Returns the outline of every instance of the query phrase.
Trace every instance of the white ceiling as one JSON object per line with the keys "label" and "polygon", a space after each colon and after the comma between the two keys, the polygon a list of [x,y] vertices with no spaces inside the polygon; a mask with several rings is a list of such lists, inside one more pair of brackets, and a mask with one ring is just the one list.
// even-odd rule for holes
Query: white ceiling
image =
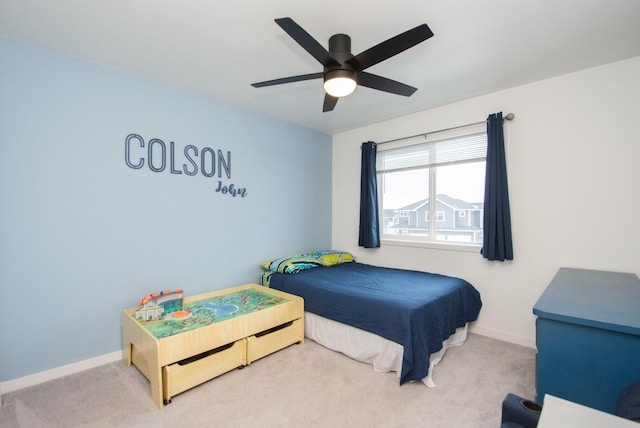
{"label": "white ceiling", "polygon": [[[542,79],[640,55],[640,0],[399,0],[392,2],[365,0],[237,0],[230,2],[200,0],[0,0],[0,35],[25,41],[160,81],[299,125],[332,134],[391,118]],[[323,92],[321,79],[257,89],[250,86],[253,82],[322,71],[322,66],[286,34],[273,20],[285,16],[291,17],[325,47],[330,36],[339,32],[351,35],[353,55],[422,23],[427,23],[435,35],[431,39],[366,70],[419,88],[409,99],[359,86],[352,95],[340,100],[333,112],[322,113]]]}

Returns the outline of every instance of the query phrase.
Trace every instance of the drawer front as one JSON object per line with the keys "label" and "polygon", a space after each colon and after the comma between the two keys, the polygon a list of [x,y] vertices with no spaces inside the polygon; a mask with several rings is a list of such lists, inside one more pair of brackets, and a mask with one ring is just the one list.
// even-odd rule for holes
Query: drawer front
{"label": "drawer front", "polygon": [[291,322],[247,338],[247,364],[295,343],[304,343],[304,326],[303,319],[301,318]]}
{"label": "drawer front", "polygon": [[547,319],[537,318],[536,389],[537,402],[542,403],[545,393],[609,413],[615,413],[618,397],[623,390],[635,380],[640,379],[640,365],[637,360],[640,353],[640,337],[623,333]]}
{"label": "drawer front", "polygon": [[198,385],[220,375],[239,367],[246,365],[246,339],[242,339],[235,342],[230,347],[203,357],[186,360],[181,363],[176,363],[163,367],[163,394],[165,400],[169,400],[172,396]]}

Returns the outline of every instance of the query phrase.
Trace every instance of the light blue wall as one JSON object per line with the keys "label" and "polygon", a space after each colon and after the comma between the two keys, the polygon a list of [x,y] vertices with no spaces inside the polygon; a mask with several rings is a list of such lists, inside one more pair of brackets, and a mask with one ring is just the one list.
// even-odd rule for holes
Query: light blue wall
{"label": "light blue wall", "polygon": [[[10,380],[121,349],[120,312],[150,292],[179,287],[188,295],[258,281],[260,261],[287,254],[331,247],[331,136],[278,121],[143,78],[5,38],[0,38],[0,333],[0,381]],[[170,173],[169,157],[164,173],[153,172],[146,166],[135,170],[125,164],[125,138],[132,133],[139,134],[148,146],[149,139],[160,138],[169,150],[170,141],[175,142],[175,169],[181,169],[185,161],[183,150],[186,145],[231,152],[231,180],[223,174],[223,182],[247,189],[246,197],[232,197],[214,192],[219,178]],[[144,150],[133,144],[132,159],[137,162]]]}

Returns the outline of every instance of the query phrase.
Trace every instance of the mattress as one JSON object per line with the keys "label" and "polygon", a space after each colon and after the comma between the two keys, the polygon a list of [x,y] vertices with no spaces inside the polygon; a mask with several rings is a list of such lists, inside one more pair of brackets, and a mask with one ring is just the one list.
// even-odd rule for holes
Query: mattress
{"label": "mattress", "polygon": [[274,273],[270,278],[270,287],[303,297],[305,301],[305,311],[382,337],[402,346],[403,353],[400,383],[424,378],[428,375],[430,355],[441,350],[445,341],[459,328],[476,319],[482,305],[479,292],[469,283],[459,278],[423,272],[381,267],[352,262],[328,267],[315,268],[292,274]]}

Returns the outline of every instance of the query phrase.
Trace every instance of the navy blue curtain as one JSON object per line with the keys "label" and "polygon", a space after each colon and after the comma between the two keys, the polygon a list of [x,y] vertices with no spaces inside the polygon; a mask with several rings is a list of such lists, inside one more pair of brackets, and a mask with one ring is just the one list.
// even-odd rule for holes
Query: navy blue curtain
{"label": "navy blue curtain", "polygon": [[360,207],[359,240],[357,245],[367,248],[373,248],[380,247],[379,219],[378,210],[377,181],[376,170],[376,160],[377,148],[375,143],[370,141],[362,144],[361,180]]}
{"label": "navy blue curtain", "polygon": [[494,113],[487,118],[487,148],[484,207],[484,238],[481,252],[484,258],[494,261],[513,260],[513,250],[511,229],[510,208],[508,190],[503,128],[503,120],[502,113]]}

